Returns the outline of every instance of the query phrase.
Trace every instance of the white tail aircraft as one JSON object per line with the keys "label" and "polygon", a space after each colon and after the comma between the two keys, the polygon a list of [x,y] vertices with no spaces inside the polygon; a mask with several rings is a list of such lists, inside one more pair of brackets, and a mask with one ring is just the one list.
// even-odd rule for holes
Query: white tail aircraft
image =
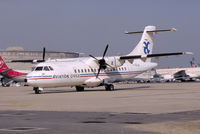
{"label": "white tail aircraft", "polygon": [[96,57],[89,55],[91,57],[84,58],[64,59],[60,59],[50,60],[37,64],[33,70],[33,71],[28,74],[26,78],[27,83],[31,86],[33,86],[33,89],[37,95],[45,88],[58,87],[65,87],[63,86],[76,87],[76,91],[84,91],[84,87],[90,87],[105,86],[105,90],[114,90],[114,87],[112,83],[131,79],[140,74],[157,66],[157,63],[152,63],[151,58],[155,57],[159,57],[176,55],[180,55],[189,54],[189,52],[167,53],[156,54],[152,54],[153,44],[153,34],[161,32],[172,32],[177,30],[173,28],[166,30],[156,30],[156,26],[146,26],[144,31],[134,32],[126,32],[126,34],[136,34],[143,33],[141,40],[132,52],[127,55],[123,56],[117,56],[105,57],[108,48],[108,44],[106,47],[102,57]]}

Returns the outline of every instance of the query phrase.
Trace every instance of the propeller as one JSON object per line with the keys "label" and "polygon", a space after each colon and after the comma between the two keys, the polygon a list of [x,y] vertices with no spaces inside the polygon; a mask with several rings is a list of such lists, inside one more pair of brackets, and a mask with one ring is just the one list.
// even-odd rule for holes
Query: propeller
{"label": "propeller", "polygon": [[104,71],[107,67],[108,66],[112,67],[108,64],[107,64],[104,58],[107,52],[107,50],[109,46],[108,44],[107,44],[103,54],[103,57],[100,59],[98,59],[90,54],[89,56],[93,58],[98,61],[99,67],[98,72],[96,76],[97,79],[100,72],[100,70],[104,69]]}

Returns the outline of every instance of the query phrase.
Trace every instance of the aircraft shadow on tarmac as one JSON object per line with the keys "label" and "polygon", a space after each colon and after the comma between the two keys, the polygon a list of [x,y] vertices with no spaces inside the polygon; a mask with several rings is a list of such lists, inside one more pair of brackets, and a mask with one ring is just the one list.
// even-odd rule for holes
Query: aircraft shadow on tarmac
{"label": "aircraft shadow on tarmac", "polygon": [[[78,92],[74,89],[72,87],[69,91],[69,89],[45,89],[43,93],[41,94],[48,94],[63,93],[67,93]],[[139,90],[137,89],[141,90],[145,90],[151,87],[149,86],[137,86],[139,87],[135,87],[121,88],[117,88],[113,91],[128,90]],[[101,92],[114,92],[112,91],[105,91],[105,90],[104,88],[100,89],[91,88],[87,88],[82,92],[96,92],[94,91],[98,92],[96,91]],[[79,93],[81,93],[80,91]],[[32,94],[34,94],[33,92]]]}

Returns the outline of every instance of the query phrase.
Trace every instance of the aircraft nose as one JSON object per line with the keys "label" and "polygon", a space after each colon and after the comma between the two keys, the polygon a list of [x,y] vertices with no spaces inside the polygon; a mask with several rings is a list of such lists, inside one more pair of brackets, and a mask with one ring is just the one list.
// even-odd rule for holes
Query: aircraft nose
{"label": "aircraft nose", "polygon": [[23,81],[25,81],[27,85],[32,86],[34,86],[36,84],[34,80],[30,80],[30,78],[27,78]]}
{"label": "aircraft nose", "polygon": [[32,76],[30,72],[26,77],[24,81],[25,82],[29,85],[33,84],[32,83],[32,80],[29,79],[33,77]]}

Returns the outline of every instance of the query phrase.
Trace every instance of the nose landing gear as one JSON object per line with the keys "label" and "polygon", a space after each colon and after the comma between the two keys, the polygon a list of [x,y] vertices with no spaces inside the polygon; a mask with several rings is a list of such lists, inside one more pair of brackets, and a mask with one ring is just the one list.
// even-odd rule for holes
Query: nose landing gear
{"label": "nose landing gear", "polygon": [[35,92],[35,94],[41,94],[43,90],[42,88],[37,87],[33,87],[33,89]]}

